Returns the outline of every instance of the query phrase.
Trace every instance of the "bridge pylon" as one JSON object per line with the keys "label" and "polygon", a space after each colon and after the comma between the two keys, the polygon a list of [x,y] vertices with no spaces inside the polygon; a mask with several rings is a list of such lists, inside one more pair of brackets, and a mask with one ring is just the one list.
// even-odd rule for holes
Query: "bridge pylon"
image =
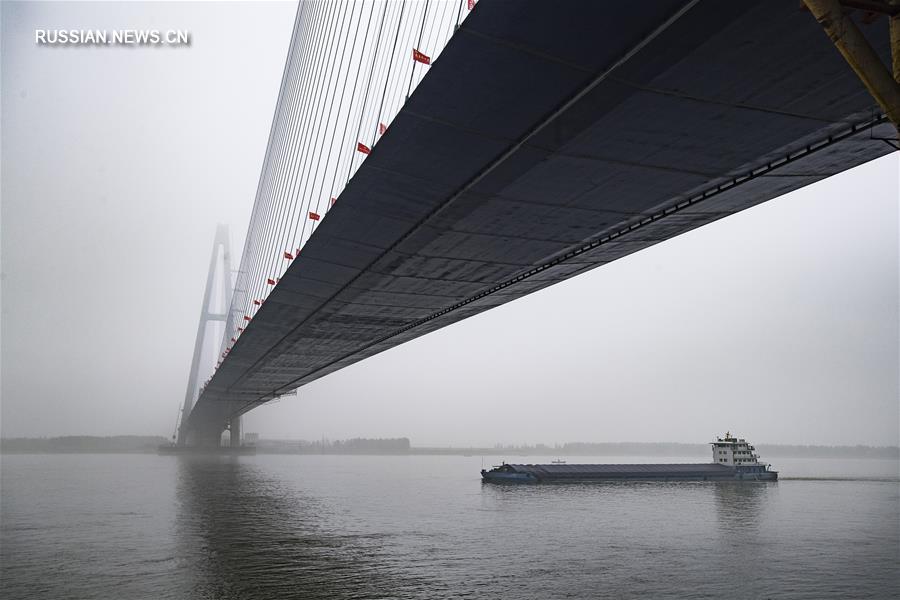
{"label": "bridge pylon", "polygon": [[[223,423],[215,423],[202,424],[189,428],[188,421],[194,402],[200,391],[199,377],[204,354],[208,323],[226,322],[233,291],[229,233],[227,225],[219,224],[216,230],[195,342],[194,351],[184,401],[181,412],[177,434],[177,445],[218,446],[221,434],[227,428],[231,429],[231,446],[240,446],[240,417],[233,418],[231,424]],[[221,265],[221,273],[220,277],[221,293],[219,298],[214,297],[217,269]]]}

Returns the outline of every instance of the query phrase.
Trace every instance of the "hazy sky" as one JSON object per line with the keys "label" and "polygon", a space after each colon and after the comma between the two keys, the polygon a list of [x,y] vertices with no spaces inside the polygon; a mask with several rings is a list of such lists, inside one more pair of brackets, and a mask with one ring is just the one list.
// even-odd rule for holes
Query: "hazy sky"
{"label": "hazy sky", "polygon": [[[408,436],[418,445],[625,440],[702,442],[729,429],[760,443],[897,444],[900,419],[898,393],[898,201],[900,197],[900,159],[896,153],[384,353],[300,389],[300,396],[257,409],[246,416],[245,429],[270,437],[330,438]],[[293,3],[102,4],[2,3],[2,416],[3,436],[125,433],[171,435],[187,378],[211,243],[217,222],[231,224],[235,265],[249,219],[296,7]],[[34,28],[188,28],[193,45],[179,48],[53,48],[34,45]]]}

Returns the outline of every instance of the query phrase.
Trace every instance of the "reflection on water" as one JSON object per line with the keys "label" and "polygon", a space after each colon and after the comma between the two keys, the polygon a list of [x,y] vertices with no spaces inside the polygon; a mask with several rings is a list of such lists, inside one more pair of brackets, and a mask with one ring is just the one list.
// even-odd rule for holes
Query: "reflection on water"
{"label": "reflection on water", "polygon": [[[463,597],[520,600],[563,598],[620,599],[799,598],[824,599],[900,597],[900,490],[895,482],[865,481],[691,482],[610,482],[584,485],[482,486],[477,457],[268,456],[195,458],[123,455],[3,456],[0,515],[0,598],[99,599],[416,598],[426,600]],[[816,477],[826,467],[840,477],[867,476],[885,469],[876,464],[842,471],[830,463],[799,465],[790,471]]]}
{"label": "reflection on water", "polygon": [[[635,588],[652,598],[720,598],[725,590],[741,590],[735,597],[765,597],[777,589],[777,583],[750,575],[749,566],[765,563],[768,543],[759,531],[771,494],[778,491],[776,485],[757,482],[602,481],[526,486],[504,485],[483,485],[484,504],[504,514],[508,512],[540,519],[527,524],[530,530],[516,539],[507,536],[504,545],[513,548],[531,545],[537,534],[567,541],[570,547],[561,546],[551,564],[545,556],[541,561],[552,566],[553,577],[537,597],[563,596],[582,597],[590,590],[590,597],[627,598]],[[516,519],[498,518],[506,528],[514,526]],[[670,583],[678,580],[677,591]],[[525,571],[520,576],[532,579]]]}
{"label": "reflection on water", "polygon": [[717,521],[721,532],[725,536],[748,535],[756,532],[762,520],[769,494],[777,492],[778,482],[728,481],[730,482],[716,482],[711,485],[714,495]]}
{"label": "reflection on water", "polygon": [[379,540],[336,535],[320,529],[324,507],[314,499],[283,488],[278,481],[268,478],[252,464],[245,463],[236,457],[179,457],[177,488],[178,507],[175,525],[181,594],[185,597],[218,599],[287,598],[376,598],[392,596],[397,586],[396,577],[379,569]]}
{"label": "reflection on water", "polygon": [[766,579],[766,567],[773,557],[772,550],[761,531],[768,507],[770,496],[777,494],[778,482],[729,481],[712,483],[715,506],[715,518],[718,534],[713,543],[716,555],[715,568],[724,581],[740,581],[740,590],[749,597],[771,597],[774,588]]}

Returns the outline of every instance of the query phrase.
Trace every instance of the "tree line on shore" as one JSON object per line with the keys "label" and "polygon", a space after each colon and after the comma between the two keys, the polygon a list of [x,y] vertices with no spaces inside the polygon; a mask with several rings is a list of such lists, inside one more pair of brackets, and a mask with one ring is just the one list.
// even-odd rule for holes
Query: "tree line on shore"
{"label": "tree line on shore", "polygon": [[[259,453],[332,454],[399,454],[531,456],[659,456],[702,457],[710,453],[708,444],[624,442],[572,442],[549,445],[543,444],[497,444],[492,447],[459,446],[451,447],[436,447],[412,446],[409,437],[393,438],[355,438],[344,440],[280,440],[260,439],[255,442]],[[16,453],[140,453],[155,452],[158,446],[167,444],[168,440],[161,436],[136,436],[125,435],[108,437],[90,436],[70,436],[39,438],[3,438],[0,442],[0,452],[9,454]],[[755,447],[764,460],[773,457],[800,458],[868,458],[900,459],[900,446],[836,446],[812,445],[760,444]]]}

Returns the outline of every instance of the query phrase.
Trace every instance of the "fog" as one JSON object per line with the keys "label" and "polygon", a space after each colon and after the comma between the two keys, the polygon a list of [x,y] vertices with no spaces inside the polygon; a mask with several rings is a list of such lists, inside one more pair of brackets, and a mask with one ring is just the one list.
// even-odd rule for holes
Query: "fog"
{"label": "fog", "polygon": [[[259,408],[246,415],[244,431],[285,438],[410,437],[414,445],[470,445],[578,441],[706,441],[728,429],[759,443],[897,445],[900,434],[898,252],[900,157],[895,153],[375,356],[303,387],[297,396]],[[250,215],[296,8],[292,3],[102,4],[2,3],[2,371],[2,436],[171,434],[187,380],[211,244],[217,222],[230,224],[235,266]],[[41,47],[34,44],[34,28],[189,28],[193,44],[179,48]]]}

